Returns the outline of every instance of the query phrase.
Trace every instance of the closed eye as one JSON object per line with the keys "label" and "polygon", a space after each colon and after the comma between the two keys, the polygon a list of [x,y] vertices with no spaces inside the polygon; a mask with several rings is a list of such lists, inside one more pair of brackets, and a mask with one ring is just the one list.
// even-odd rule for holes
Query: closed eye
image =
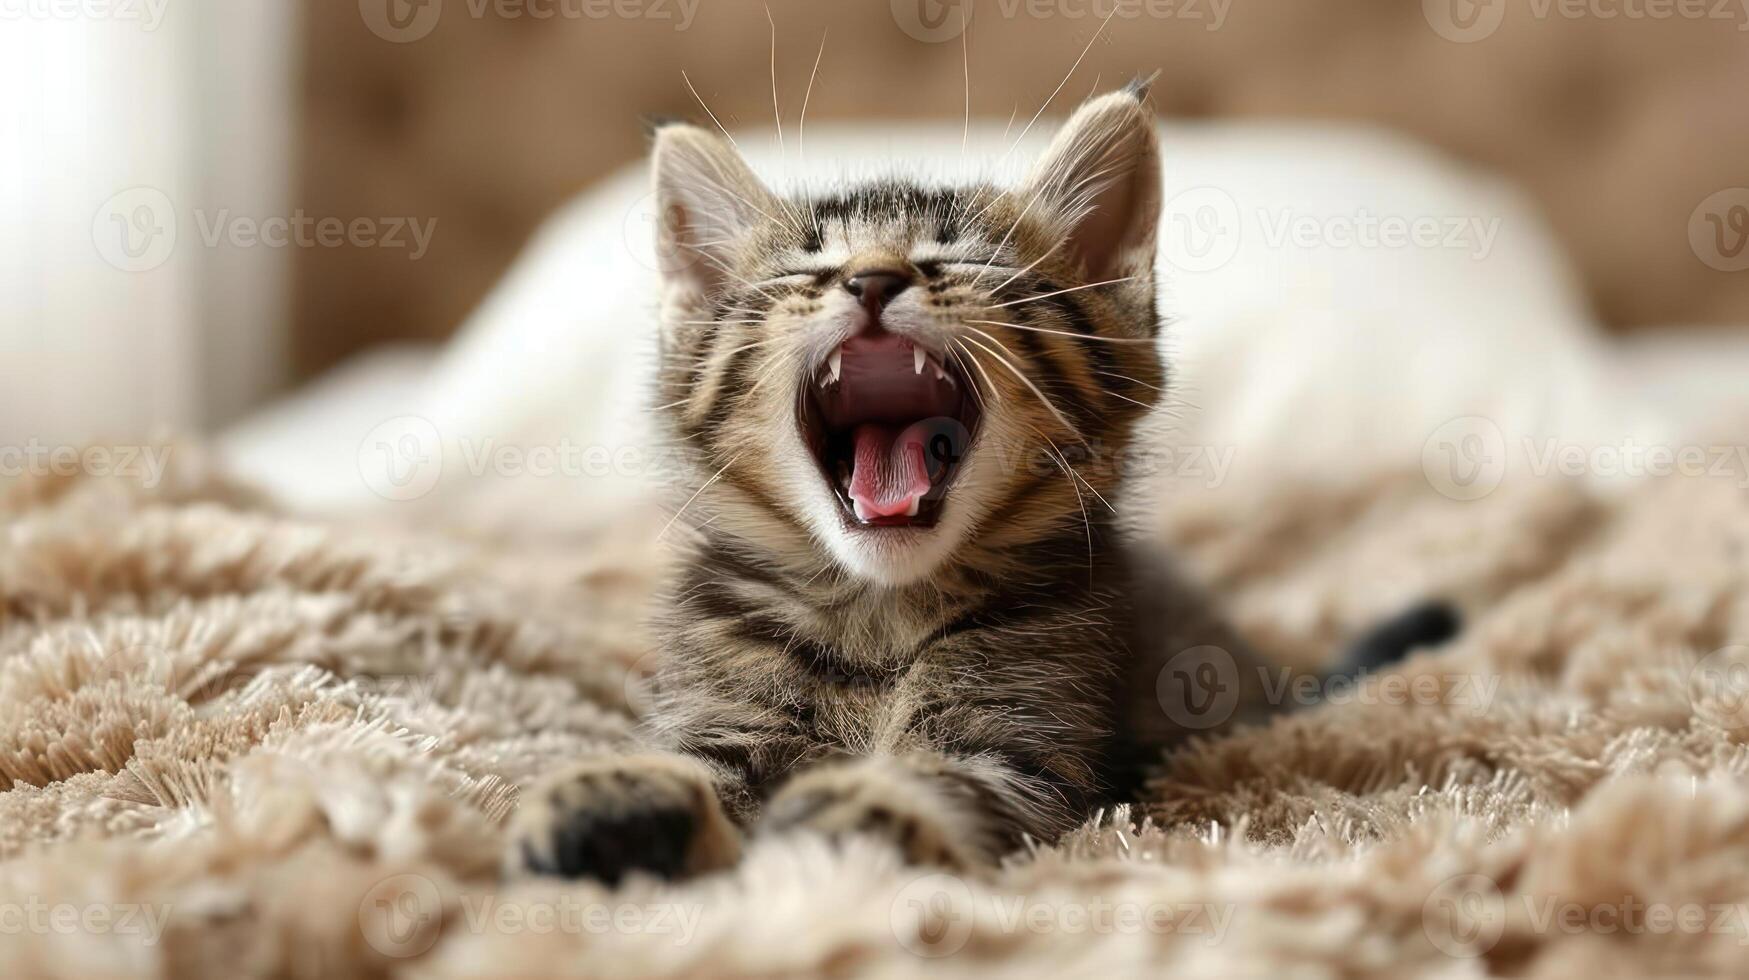
{"label": "closed eye", "polygon": [[1011,274],[1019,271],[1016,267],[1000,264],[993,257],[989,260],[969,260],[944,262],[939,264],[945,269],[960,271],[968,270],[981,272],[987,270],[992,273],[1007,273]]}
{"label": "closed eye", "polygon": [[818,267],[782,272],[775,276],[762,280],[754,285],[761,287],[781,285],[800,285],[804,279],[818,285],[823,283],[838,273],[838,269],[834,267]]}

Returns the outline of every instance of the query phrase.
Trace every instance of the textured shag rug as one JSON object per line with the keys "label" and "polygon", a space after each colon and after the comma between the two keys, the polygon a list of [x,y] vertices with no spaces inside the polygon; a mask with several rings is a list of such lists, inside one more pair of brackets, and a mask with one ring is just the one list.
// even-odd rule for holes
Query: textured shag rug
{"label": "textured shag rug", "polygon": [[1017,976],[1381,977],[1743,975],[1749,955],[1749,753],[1749,575],[1749,500],[1735,479],[1663,480],[1608,490],[1527,477],[1474,502],[1443,498],[1416,473],[1341,487],[1169,492],[1157,525],[1277,664],[1311,666],[1371,622],[1427,595],[1451,598],[1470,619],[1460,639],[1353,687],[1296,684],[1272,666],[1260,681],[1284,704],[1318,700],[1263,727],[1192,742],[1168,757],[1146,797],[979,880],[907,870],[874,846],[836,850],[811,839],[761,841],[735,872],[676,886],[636,879],[620,889],[497,881],[501,829],[524,779],[626,736],[641,699],[638,606],[657,573],[649,544],[660,522],[618,521],[611,536],[523,539],[300,523],[217,474],[196,450],[177,446],[166,481],[149,491],[112,480],[47,480],[0,487],[0,972],[9,977],[907,976],[924,970]]}

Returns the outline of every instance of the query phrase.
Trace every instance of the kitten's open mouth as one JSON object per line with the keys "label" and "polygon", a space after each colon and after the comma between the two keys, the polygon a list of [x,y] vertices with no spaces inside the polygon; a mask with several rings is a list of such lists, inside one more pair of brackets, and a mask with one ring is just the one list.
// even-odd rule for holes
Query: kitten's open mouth
{"label": "kitten's open mouth", "polygon": [[825,479],[844,507],[850,524],[869,527],[930,526],[936,522],[946,493],[970,447],[978,418],[968,380],[953,363],[901,336],[884,333],[851,338],[834,351],[811,378],[800,402],[800,427]]}

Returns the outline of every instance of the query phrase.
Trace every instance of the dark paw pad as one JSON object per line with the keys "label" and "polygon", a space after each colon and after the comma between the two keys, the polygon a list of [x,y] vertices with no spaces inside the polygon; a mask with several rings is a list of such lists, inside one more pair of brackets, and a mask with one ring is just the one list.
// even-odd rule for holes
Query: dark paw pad
{"label": "dark paw pad", "polygon": [[592,878],[611,885],[616,884],[629,872],[639,870],[667,878],[679,877],[686,869],[689,847],[694,831],[694,815],[685,809],[659,809],[614,812],[554,809],[544,846],[531,836],[519,841],[524,868],[535,873],[571,878]]}
{"label": "dark paw pad", "polygon": [[527,793],[512,825],[507,870],[575,878],[592,878],[613,885],[635,870],[669,878],[730,865],[738,855],[738,834],[724,816],[708,778],[695,763],[664,756],[645,756],[597,761],[566,772]]}

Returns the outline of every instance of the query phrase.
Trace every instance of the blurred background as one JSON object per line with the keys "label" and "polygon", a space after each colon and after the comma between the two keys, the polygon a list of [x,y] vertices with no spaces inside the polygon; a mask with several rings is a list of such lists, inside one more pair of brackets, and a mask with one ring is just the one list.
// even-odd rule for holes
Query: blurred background
{"label": "blurred background", "polygon": [[1684,0],[770,0],[0,0],[0,444],[139,438],[158,428],[212,433],[358,355],[444,341],[469,316],[552,210],[645,151],[645,118],[702,115],[690,83],[729,128],[770,126],[773,76],[792,120],[820,57],[808,102],[809,121],[960,120],[967,107],[976,118],[1021,126],[1052,94],[1108,14],[1109,22],[1051,108],[1058,116],[1086,94],[1156,70],[1159,109],[1178,119],[1340,120],[1377,124],[1510,178],[1547,218],[1597,322],[1616,334],[1749,324],[1749,33],[1749,3]]}

